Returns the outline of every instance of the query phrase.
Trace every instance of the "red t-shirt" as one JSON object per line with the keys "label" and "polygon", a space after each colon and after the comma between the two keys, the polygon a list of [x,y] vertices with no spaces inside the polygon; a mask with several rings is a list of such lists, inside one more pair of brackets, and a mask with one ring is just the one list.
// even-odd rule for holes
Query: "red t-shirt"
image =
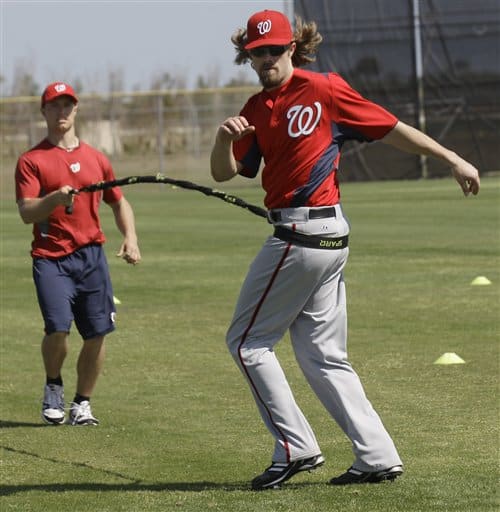
{"label": "red t-shirt", "polygon": [[[80,142],[79,147],[69,152],[52,144],[45,139],[33,148],[21,155],[17,163],[15,175],[16,191],[16,200],[27,198],[39,198],[68,184],[76,189],[97,182],[115,179],[112,167],[106,156],[87,144]],[[32,257],[58,258],[69,254],[82,247],[91,243],[104,244],[105,236],[101,229],[98,211],[102,199],[107,203],[113,203],[123,198],[120,188],[112,188],[103,192],[83,193],[75,196],[73,214],[67,214],[63,205],[57,206],[45,221],[33,225]]]}
{"label": "red t-shirt", "polygon": [[264,202],[268,209],[305,206],[326,206],[338,203],[340,196],[336,172],[339,166],[340,153],[343,143],[348,140],[370,141],[382,138],[396,125],[398,119],[382,107],[367,100],[349,86],[337,73],[324,74],[295,68],[291,79],[280,88],[269,92],[263,91],[251,97],[240,112],[257,131],[233,143],[233,155],[244,167],[240,174],[247,177],[256,177],[263,157],[265,165],[262,174],[262,184],[266,194]]}

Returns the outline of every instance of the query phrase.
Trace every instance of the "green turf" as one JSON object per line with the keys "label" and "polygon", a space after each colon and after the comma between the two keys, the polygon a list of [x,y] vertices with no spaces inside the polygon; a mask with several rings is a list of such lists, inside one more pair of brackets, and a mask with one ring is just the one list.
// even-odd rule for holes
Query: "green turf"
{"label": "green turf", "polygon": [[[500,179],[488,178],[477,198],[463,198],[453,180],[351,184],[343,185],[344,208],[352,223],[351,254],[346,273],[349,306],[350,356],[373,403],[394,438],[406,466],[406,474],[393,484],[332,488],[324,483],[348,467],[352,461],[349,443],[313,395],[296,366],[288,339],[284,339],[277,350],[298,400],[314,428],[327,462],[318,472],[296,476],[281,491],[251,492],[247,483],[270,462],[273,442],[261,422],[247,387],[225,347],[224,336],[246,269],[271,228],[265,221],[244,210],[194,192],[157,185],[139,185],[124,189],[136,212],[143,262],[134,269],[113,256],[120,242],[107,207],[102,215],[108,238],[106,249],[118,299],[118,330],[108,337],[106,366],[93,398],[94,412],[101,422],[98,428],[46,427],[39,420],[43,375],[40,355],[41,321],[31,279],[30,227],[22,224],[10,196],[4,196],[1,205],[1,349],[0,406],[2,461],[0,468],[1,511],[214,511],[257,512],[314,511],[371,512],[498,511],[498,388],[500,316]],[[68,400],[74,392],[74,367],[80,342],[74,332],[64,374]],[[467,364],[438,367],[432,363],[445,352],[456,352]],[[248,201],[260,204],[262,195],[257,188],[228,188]],[[493,281],[490,286],[471,286],[471,281],[481,274]]]}

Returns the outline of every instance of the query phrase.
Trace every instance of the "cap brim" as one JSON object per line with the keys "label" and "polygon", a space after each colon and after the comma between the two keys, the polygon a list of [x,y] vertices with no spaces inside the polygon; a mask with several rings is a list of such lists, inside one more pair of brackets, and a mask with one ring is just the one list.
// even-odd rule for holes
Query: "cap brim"
{"label": "cap brim", "polygon": [[278,38],[274,39],[272,38],[266,39],[262,38],[252,42],[245,45],[244,50],[250,50],[258,47],[267,46],[278,46],[291,44],[292,40],[282,38]]}
{"label": "cap brim", "polygon": [[46,99],[42,98],[42,106],[53,101],[57,99],[65,96],[69,98],[77,105],[78,101],[77,97],[70,93],[65,92],[65,93],[54,96]]}

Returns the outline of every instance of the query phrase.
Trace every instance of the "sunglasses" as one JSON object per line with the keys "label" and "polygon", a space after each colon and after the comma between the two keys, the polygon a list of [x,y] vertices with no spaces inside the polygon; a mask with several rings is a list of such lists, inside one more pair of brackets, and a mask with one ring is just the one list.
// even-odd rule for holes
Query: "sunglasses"
{"label": "sunglasses", "polygon": [[277,57],[281,55],[290,48],[290,45],[271,45],[267,46],[263,46],[259,47],[249,50],[249,54],[253,57],[263,57],[269,54],[269,55],[273,57]]}

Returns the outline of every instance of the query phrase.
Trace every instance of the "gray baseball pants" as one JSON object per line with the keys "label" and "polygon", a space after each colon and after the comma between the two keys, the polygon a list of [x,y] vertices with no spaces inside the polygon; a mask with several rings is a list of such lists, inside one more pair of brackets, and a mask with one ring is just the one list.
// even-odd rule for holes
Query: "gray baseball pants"
{"label": "gray baseball pants", "polygon": [[[314,249],[293,245],[270,236],[251,265],[240,292],[233,318],[227,333],[227,344],[232,355],[248,382],[263,421],[276,441],[272,462],[288,462],[321,454],[314,432],[297,404],[282,368],[274,352],[274,347],[288,330],[297,361],[309,384],[326,409],[351,441],[355,459],[353,466],[362,471],[374,471],[402,464],[393,442],[378,415],[367,398],[359,378],[347,358],[347,327],[346,296],[343,272],[348,256],[348,248],[338,250]],[[349,225],[342,212],[342,207],[336,205],[336,217],[308,220],[308,208],[281,209],[282,225],[302,233],[333,237],[348,234]]]}

